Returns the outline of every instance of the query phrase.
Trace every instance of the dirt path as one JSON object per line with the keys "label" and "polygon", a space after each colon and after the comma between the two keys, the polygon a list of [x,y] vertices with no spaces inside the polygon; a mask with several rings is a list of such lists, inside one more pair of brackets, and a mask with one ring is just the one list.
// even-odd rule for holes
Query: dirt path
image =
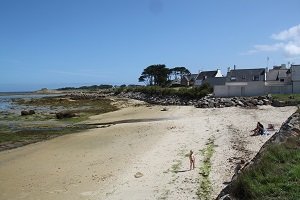
{"label": "dirt path", "polygon": [[[257,109],[249,110],[237,108],[209,109],[197,109],[193,107],[168,107],[168,111],[161,111],[162,107],[158,106],[149,107],[141,106],[127,108],[114,112],[92,117],[88,123],[102,123],[99,128],[76,134],[61,137],[16,149],[0,152],[0,199],[70,199],[74,200],[82,199],[197,199],[201,190],[199,182],[204,179],[203,174],[199,174],[206,158],[204,152],[209,140],[213,138],[213,154],[210,160],[211,168],[208,179],[213,191],[205,198],[210,199],[216,196],[230,179],[238,163],[242,160],[246,162],[253,157],[260,147],[271,135],[265,136],[250,137],[250,130],[254,128],[258,120],[265,125],[272,122],[277,129],[297,108],[291,107],[278,108],[268,107],[261,107]],[[190,149],[194,150],[196,157],[196,169],[189,172],[189,161],[186,155]],[[109,126],[109,122],[117,121],[125,122]],[[143,176],[139,178],[134,177],[139,171]]]}

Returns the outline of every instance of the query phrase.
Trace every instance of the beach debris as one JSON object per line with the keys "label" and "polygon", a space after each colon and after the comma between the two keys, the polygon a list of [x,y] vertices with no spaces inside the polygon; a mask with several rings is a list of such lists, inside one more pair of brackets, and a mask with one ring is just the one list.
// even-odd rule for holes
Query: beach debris
{"label": "beach debris", "polygon": [[140,177],[144,176],[141,172],[137,172],[134,176],[136,178],[142,178]]}

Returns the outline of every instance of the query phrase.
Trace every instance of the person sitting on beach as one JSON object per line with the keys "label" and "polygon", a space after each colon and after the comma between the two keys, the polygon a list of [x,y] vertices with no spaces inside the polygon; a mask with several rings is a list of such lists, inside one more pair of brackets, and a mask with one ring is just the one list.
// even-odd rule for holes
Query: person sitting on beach
{"label": "person sitting on beach", "polygon": [[256,128],[251,131],[254,132],[251,136],[262,135],[264,134],[264,126],[259,122],[257,122],[257,124]]}
{"label": "person sitting on beach", "polygon": [[195,156],[192,150],[190,150],[189,158],[190,162],[190,170],[194,169],[195,167]]}

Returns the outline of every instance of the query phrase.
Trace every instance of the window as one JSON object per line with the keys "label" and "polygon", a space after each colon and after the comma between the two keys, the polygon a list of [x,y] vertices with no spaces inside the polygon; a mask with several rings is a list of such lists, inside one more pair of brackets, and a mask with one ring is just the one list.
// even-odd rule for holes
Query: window
{"label": "window", "polygon": [[253,77],[253,81],[259,81],[259,76],[258,75],[254,75]]}
{"label": "window", "polygon": [[244,75],[242,75],[242,79],[245,80],[246,78],[246,76]]}
{"label": "window", "polygon": [[234,76],[233,76],[229,79],[232,81],[236,81],[236,77]]}
{"label": "window", "polygon": [[280,82],[284,82],[284,79],[280,79]]}

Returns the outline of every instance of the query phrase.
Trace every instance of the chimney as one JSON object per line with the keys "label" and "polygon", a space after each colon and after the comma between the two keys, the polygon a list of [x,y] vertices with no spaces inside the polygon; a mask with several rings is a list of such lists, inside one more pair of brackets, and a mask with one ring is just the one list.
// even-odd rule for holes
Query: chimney
{"label": "chimney", "polygon": [[234,70],[236,70],[236,65],[234,65]]}

